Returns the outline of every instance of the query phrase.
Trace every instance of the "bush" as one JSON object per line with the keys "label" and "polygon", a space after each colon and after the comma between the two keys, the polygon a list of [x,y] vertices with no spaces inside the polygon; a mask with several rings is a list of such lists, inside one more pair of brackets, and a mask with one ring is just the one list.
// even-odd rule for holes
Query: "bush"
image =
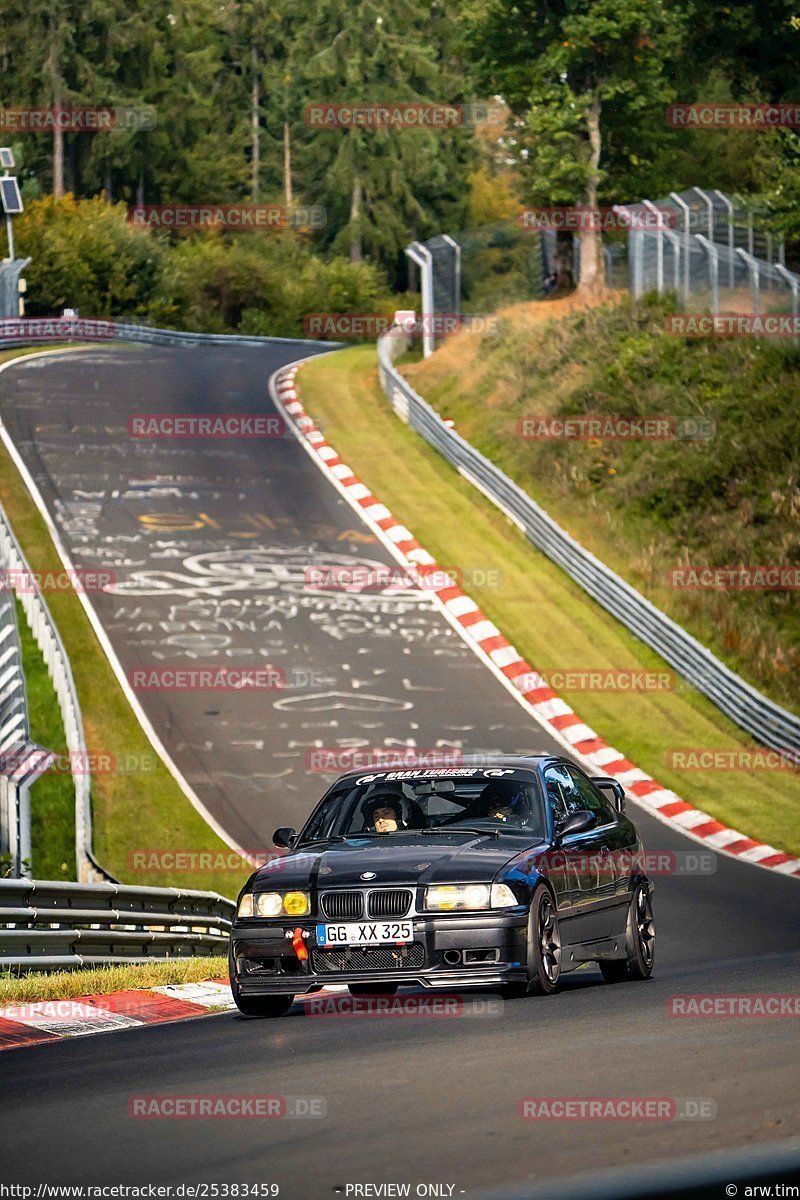
{"label": "bush", "polygon": [[392,312],[395,306],[380,274],[370,263],[351,263],[339,257],[327,262],[313,255],[297,236],[253,233],[225,242],[220,234],[208,233],[181,239],[168,252],[161,281],[150,310],[151,319],[159,325],[210,332],[234,332],[264,336],[304,337],[303,320],[309,312]]}
{"label": "bush", "polygon": [[17,253],[32,260],[24,272],[27,282],[26,311],[28,315],[58,315],[64,307],[77,308],[84,317],[143,316],[161,270],[164,244],[147,229],[135,227],[127,221],[125,204],[111,205],[101,199],[77,200],[68,194],[59,200],[50,196],[31,202],[16,222]]}

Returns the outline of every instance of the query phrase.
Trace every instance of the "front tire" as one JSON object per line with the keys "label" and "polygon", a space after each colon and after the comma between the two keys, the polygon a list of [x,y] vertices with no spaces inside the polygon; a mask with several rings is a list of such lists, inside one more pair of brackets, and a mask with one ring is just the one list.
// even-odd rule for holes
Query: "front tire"
{"label": "front tire", "polygon": [[599,963],[604,980],[608,983],[646,980],[651,976],[654,964],[655,950],[655,928],[650,884],[645,880],[640,880],[637,884],[629,906],[626,928],[626,958],[622,960],[612,960]]}
{"label": "front tire", "polygon": [[561,944],[557,913],[554,901],[549,891],[541,886],[534,894],[529,915],[527,941],[528,945],[527,982],[506,984],[501,989],[502,998],[512,999],[530,995],[550,995],[557,990],[561,968]]}
{"label": "front tire", "polygon": [[294,1001],[294,994],[288,995],[246,996],[242,994],[232,969],[230,969],[230,983],[233,999],[239,1012],[246,1016],[262,1018],[274,1018],[282,1016],[289,1011]]}

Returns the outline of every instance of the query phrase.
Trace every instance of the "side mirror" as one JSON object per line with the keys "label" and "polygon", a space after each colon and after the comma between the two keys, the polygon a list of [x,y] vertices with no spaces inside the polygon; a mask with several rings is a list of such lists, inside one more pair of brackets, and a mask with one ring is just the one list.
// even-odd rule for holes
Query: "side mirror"
{"label": "side mirror", "polygon": [[617,780],[609,777],[591,777],[594,784],[603,791],[610,791],[613,795],[613,800],[614,806],[619,813],[624,812],[625,806],[625,793],[623,785]]}
{"label": "side mirror", "polygon": [[273,842],[276,846],[290,849],[297,837],[297,831],[292,827],[279,827],[273,834]]}
{"label": "side mirror", "polygon": [[557,830],[557,838],[560,843],[566,836],[586,831],[591,828],[596,824],[596,818],[595,814],[588,810],[578,810],[570,815],[563,824]]}

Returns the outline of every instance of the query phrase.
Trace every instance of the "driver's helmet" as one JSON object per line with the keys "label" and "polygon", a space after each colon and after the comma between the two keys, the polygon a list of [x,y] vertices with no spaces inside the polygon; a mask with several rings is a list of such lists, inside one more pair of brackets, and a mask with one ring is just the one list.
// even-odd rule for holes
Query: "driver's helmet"
{"label": "driver's helmet", "polygon": [[525,825],[529,817],[529,805],[524,785],[518,781],[504,780],[494,780],[485,786],[477,802],[475,815],[482,819],[494,818],[513,825]]}
{"label": "driver's helmet", "polygon": [[386,791],[374,794],[364,801],[361,808],[366,829],[374,824],[374,815],[377,810],[384,808],[392,809],[397,819],[398,828],[405,828],[402,798],[395,793]]}

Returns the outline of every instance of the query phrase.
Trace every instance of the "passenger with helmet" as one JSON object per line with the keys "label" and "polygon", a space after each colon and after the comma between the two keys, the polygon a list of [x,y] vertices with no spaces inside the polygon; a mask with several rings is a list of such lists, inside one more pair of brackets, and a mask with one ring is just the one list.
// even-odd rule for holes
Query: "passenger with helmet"
{"label": "passenger with helmet", "polygon": [[477,801],[475,815],[479,819],[498,820],[505,824],[522,827],[528,825],[530,814],[529,805],[524,787],[518,782],[493,780],[482,791]]}

